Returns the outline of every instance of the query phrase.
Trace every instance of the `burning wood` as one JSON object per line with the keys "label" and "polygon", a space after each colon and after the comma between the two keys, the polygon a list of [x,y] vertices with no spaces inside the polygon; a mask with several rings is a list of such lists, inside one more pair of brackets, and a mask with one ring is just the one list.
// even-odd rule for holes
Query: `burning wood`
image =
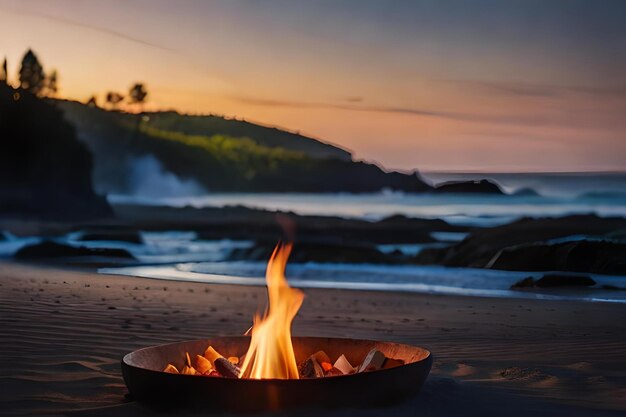
{"label": "burning wood", "polygon": [[334,366],[334,368],[338,370],[344,375],[351,374],[355,372],[356,372],[356,370],[350,363],[345,356],[345,355],[342,354],[335,362],[333,366]]}
{"label": "burning wood", "polygon": [[384,363],[387,359],[383,353],[373,348],[367,355],[359,367],[357,372],[371,371],[381,369]]}
{"label": "burning wood", "polygon": [[296,361],[291,338],[291,324],[303,301],[304,296],[302,292],[289,286],[284,275],[287,260],[291,251],[291,244],[282,245],[278,244],[268,264],[266,275],[268,290],[269,305],[265,315],[256,315],[251,331],[250,345],[246,354],[240,358],[236,356],[225,357],[211,346],[207,347],[203,354],[195,356],[195,366],[193,366],[188,351],[184,366],[180,370],[173,364],[167,364],[163,371],[169,373],[204,376],[217,376],[229,378],[279,379],[320,378],[372,371],[403,365],[403,361],[385,357],[383,353],[375,349],[371,350],[355,369],[343,353],[333,361],[323,350],[317,351],[298,365]]}
{"label": "burning wood", "polygon": [[[357,367],[353,367],[343,353],[334,361],[323,351],[318,351],[298,365],[298,378],[323,378],[392,368],[398,366],[404,365],[404,361],[398,359],[388,358],[380,351],[372,348]],[[189,353],[187,351],[184,365],[180,371],[174,364],[167,364],[162,371],[169,373],[201,376],[235,378],[239,378],[242,370],[235,364],[241,361],[238,357],[232,356],[227,359],[212,347],[208,346],[203,355],[196,355],[195,366],[192,366]]]}

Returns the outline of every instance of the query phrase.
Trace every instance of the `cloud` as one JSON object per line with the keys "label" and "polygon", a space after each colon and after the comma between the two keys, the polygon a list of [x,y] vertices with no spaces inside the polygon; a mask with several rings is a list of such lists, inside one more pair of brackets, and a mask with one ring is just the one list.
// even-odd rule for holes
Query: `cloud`
{"label": "cloud", "polygon": [[600,87],[561,85],[539,84],[508,82],[498,82],[471,80],[438,80],[447,83],[451,83],[476,91],[484,93],[513,96],[542,97],[560,97],[573,94],[579,94],[599,96],[613,96],[626,98],[626,85],[620,85]]}
{"label": "cloud", "polygon": [[432,110],[412,108],[380,106],[366,106],[355,104],[343,104],[312,102],[306,102],[282,100],[264,99],[240,96],[231,97],[239,102],[252,105],[275,107],[283,107],[307,109],[337,109],[350,111],[373,112],[408,114],[419,116],[437,117],[441,117],[457,119],[470,118],[471,116],[460,113]]}
{"label": "cloud", "polygon": [[78,27],[101,33],[138,44],[149,47],[171,52],[174,51],[173,49],[139,38],[128,35],[122,32],[107,28],[79,22],[59,16],[47,14],[29,10],[18,10],[7,8],[3,10],[16,14],[44,19],[71,26]]}
{"label": "cloud", "polygon": [[516,114],[470,113],[458,112],[436,109],[404,107],[400,106],[381,106],[363,105],[356,103],[351,104],[337,103],[311,102],[265,99],[249,97],[236,96],[231,98],[241,103],[258,106],[279,107],[298,109],[333,109],[349,111],[387,113],[423,117],[433,117],[466,122],[512,126],[535,127],[567,127],[580,129],[605,127],[606,121],[601,118],[591,117],[588,113],[583,117],[573,118],[569,115],[557,115],[544,112],[537,112],[533,114]]}

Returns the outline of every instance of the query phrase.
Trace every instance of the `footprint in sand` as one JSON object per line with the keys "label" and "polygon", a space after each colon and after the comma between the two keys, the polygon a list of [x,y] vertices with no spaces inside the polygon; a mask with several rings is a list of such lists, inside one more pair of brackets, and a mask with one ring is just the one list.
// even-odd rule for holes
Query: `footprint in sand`
{"label": "footprint in sand", "polygon": [[451,376],[456,377],[466,377],[472,375],[476,373],[476,368],[473,367],[473,366],[462,363],[458,363],[456,364],[456,368],[451,374]]}
{"label": "footprint in sand", "polygon": [[593,367],[591,363],[583,361],[581,361],[564,366],[565,368],[572,369],[579,371],[592,371]]}
{"label": "footprint in sand", "polygon": [[554,385],[559,381],[555,376],[547,374],[541,370],[537,369],[514,367],[510,367],[497,372],[497,377],[510,381],[525,382],[532,383],[533,385],[545,387]]}

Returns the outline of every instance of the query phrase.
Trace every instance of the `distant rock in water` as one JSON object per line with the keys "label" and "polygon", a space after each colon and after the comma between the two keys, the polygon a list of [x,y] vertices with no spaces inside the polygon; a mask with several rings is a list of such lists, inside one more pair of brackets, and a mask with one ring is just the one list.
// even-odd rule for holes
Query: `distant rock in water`
{"label": "distant rock in water", "polygon": [[31,260],[51,258],[60,258],[83,257],[89,256],[98,257],[107,257],[116,258],[135,259],[131,253],[124,249],[102,248],[97,248],[77,247],[58,243],[51,241],[45,241],[40,243],[26,246],[17,251],[14,256],[18,259],[25,260]]}
{"label": "distant rock in water", "polygon": [[535,281],[532,277],[528,277],[512,285],[510,289],[546,288],[569,287],[590,287],[596,285],[596,283],[591,277],[584,275],[549,274],[547,274]]}
{"label": "distant rock in water", "polygon": [[505,194],[498,184],[489,180],[481,180],[477,181],[453,181],[440,184],[435,187],[435,192],[442,193],[465,193],[488,194],[504,195]]}
{"label": "distant rock in water", "polygon": [[63,119],[63,114],[56,107],[24,90],[12,88],[0,82],[0,215],[10,216],[48,218],[57,220],[68,219],[74,220],[106,217],[113,214],[105,198],[95,194],[92,188],[91,178],[92,158],[85,145],[78,141],[73,126]]}

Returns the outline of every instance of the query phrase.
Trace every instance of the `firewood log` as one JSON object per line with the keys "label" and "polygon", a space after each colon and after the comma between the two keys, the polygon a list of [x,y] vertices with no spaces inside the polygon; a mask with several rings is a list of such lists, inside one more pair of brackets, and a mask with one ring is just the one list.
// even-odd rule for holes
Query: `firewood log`
{"label": "firewood log", "polygon": [[179,374],[179,372],[177,368],[172,364],[168,364],[164,369],[163,372],[170,373]]}
{"label": "firewood log", "polygon": [[311,358],[313,358],[320,364],[325,363],[323,362],[330,363],[331,363],[331,361],[329,357],[324,351],[321,350],[311,355]]}
{"label": "firewood log", "polygon": [[200,355],[196,355],[196,365],[195,367],[198,372],[202,374],[206,374],[210,372],[213,368],[209,360],[205,358],[206,357]]}
{"label": "firewood log", "polygon": [[335,362],[333,366],[337,369],[343,374],[345,375],[354,373],[356,370],[350,363],[345,356],[345,355],[342,354]]}
{"label": "firewood log", "polygon": [[324,372],[320,364],[313,357],[309,357],[300,365],[299,369],[299,373],[301,377],[306,378],[315,378],[324,377]]}
{"label": "firewood log", "polygon": [[215,367],[214,363],[217,358],[224,357],[219,353],[211,346],[208,346],[204,353],[204,357],[208,360],[209,360],[213,367]]}
{"label": "firewood log", "polygon": [[402,360],[389,358],[388,357],[384,363],[383,369],[388,369],[404,365],[406,363]]}
{"label": "firewood log", "polygon": [[215,360],[214,365],[216,370],[223,376],[229,378],[238,378],[240,373],[240,369],[235,365],[225,358],[221,357]]}
{"label": "firewood log", "polygon": [[376,349],[371,349],[368,353],[359,368],[357,372],[362,372],[378,370],[382,368],[386,358],[384,354]]}

